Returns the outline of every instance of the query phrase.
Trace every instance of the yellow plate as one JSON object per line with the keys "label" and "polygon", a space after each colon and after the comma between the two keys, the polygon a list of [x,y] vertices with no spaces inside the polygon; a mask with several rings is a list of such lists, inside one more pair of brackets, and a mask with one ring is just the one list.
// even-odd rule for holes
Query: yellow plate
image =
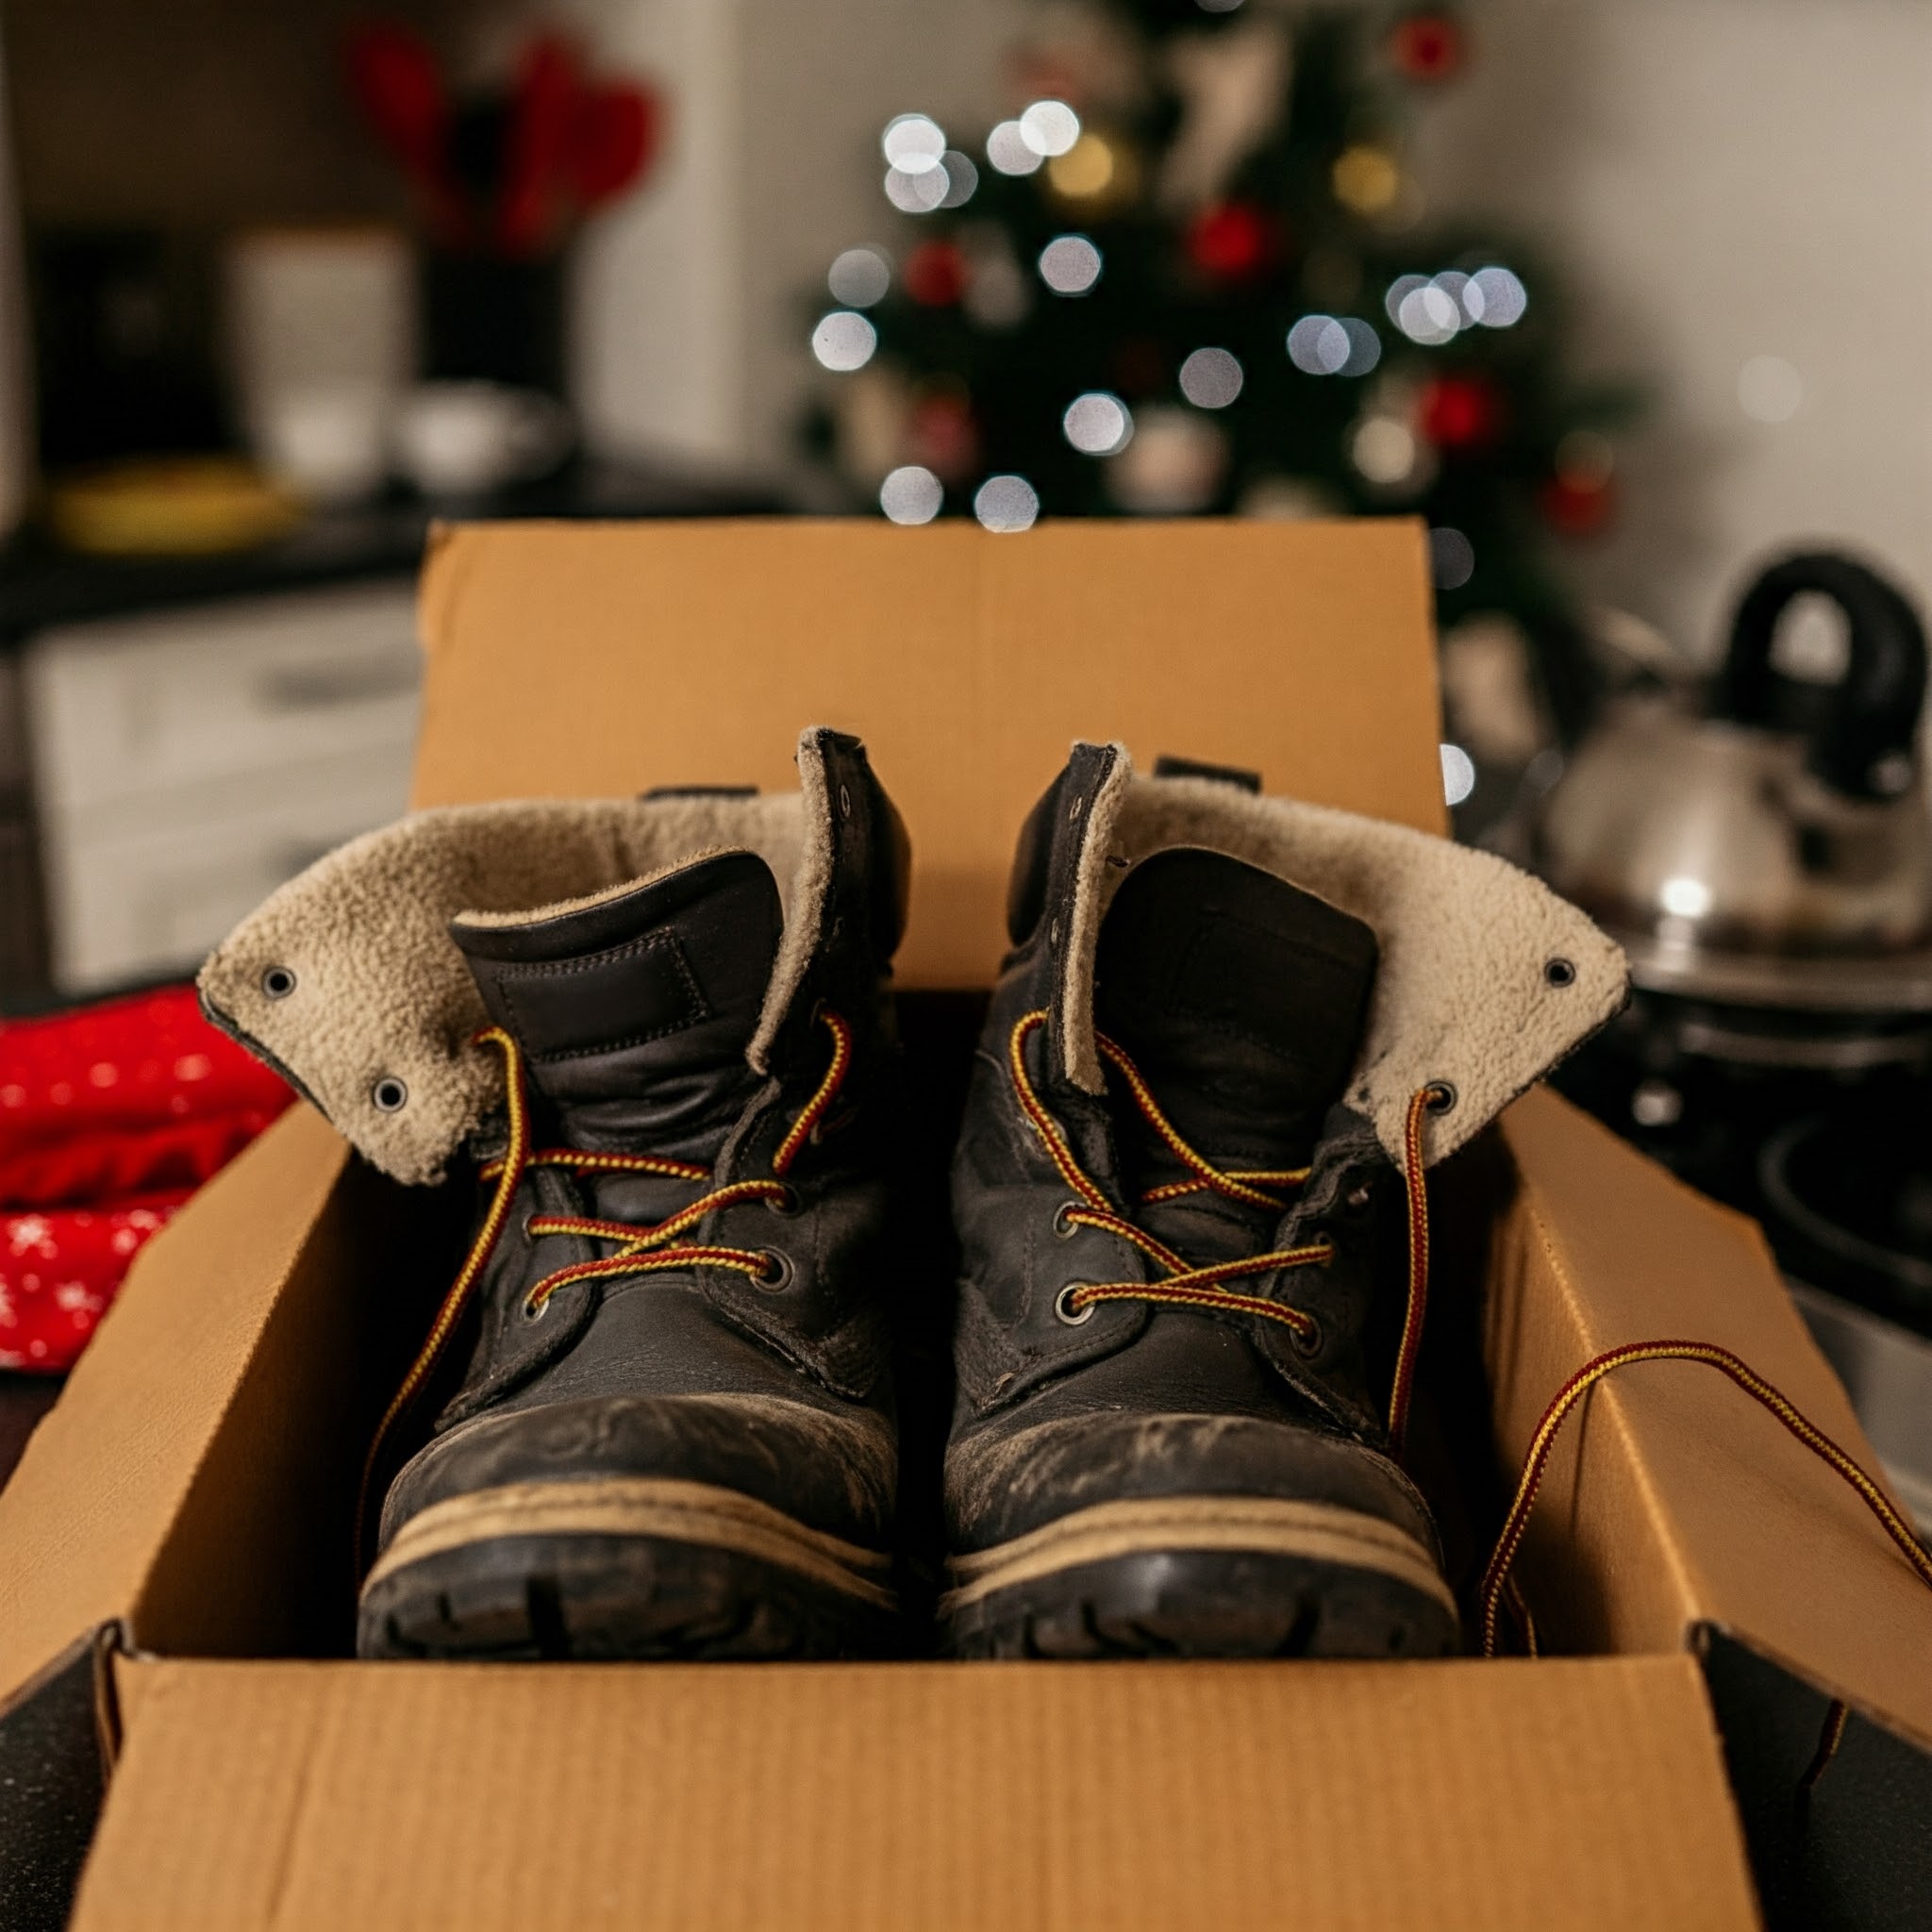
{"label": "yellow plate", "polygon": [[72,476],[50,486],[47,516],[57,537],[70,547],[93,554],[122,556],[203,555],[250,548],[282,536],[298,525],[305,513],[299,501],[237,458],[192,457],[131,460]]}

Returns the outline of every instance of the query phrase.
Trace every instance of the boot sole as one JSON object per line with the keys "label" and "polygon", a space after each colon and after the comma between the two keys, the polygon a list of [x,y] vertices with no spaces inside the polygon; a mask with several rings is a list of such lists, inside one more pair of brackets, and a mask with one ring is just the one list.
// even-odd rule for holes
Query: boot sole
{"label": "boot sole", "polygon": [[1351,1657],[1441,1656],[1456,1647],[1458,1622],[1453,1596],[1428,1548],[1386,1520],[1332,1505],[1271,1498],[1181,1496],[1121,1501],[1090,1507],[987,1551],[951,1560],[954,1587],[939,1602],[942,1644],[962,1657]]}
{"label": "boot sole", "polygon": [[364,1657],[511,1658],[753,1658],[879,1655],[892,1648],[898,1627],[889,1557],[818,1532],[758,1500],[716,1486],[667,1478],[516,1484],[447,1499],[404,1523],[362,1585],[358,1648]]}

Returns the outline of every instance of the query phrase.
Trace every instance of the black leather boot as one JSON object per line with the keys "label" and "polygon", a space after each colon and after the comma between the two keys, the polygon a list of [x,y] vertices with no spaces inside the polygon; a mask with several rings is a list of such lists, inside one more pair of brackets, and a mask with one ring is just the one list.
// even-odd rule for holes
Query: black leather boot
{"label": "black leather boot", "polygon": [[940,1603],[943,1641],[963,1655],[1438,1655],[1456,1645],[1458,1623],[1428,1509],[1399,1462],[1427,1278],[1422,1170],[1465,1141],[1616,1008],[1625,991],[1622,954],[1579,913],[1502,861],[1398,826],[1268,797],[1241,775],[1135,778],[1122,748],[1081,744],[1023,833],[1009,904],[1010,953],[991,1002],[953,1174],[962,1271],[955,1349],[959,1395],[944,1469],[951,1587]]}
{"label": "black leather boot", "polygon": [[[368,1153],[411,1179],[451,1152],[449,1081],[470,1077],[476,1095],[461,1137],[480,1187],[479,1225],[465,1266],[391,1416],[398,1424],[445,1354],[460,1383],[386,1493],[376,1559],[362,1588],[358,1644],[364,1656],[741,1657],[874,1653],[896,1642],[891,1552],[897,1457],[889,1374],[887,1158],[892,1142],[897,1050],[886,978],[903,917],[908,856],[903,831],[855,741],[819,731],[801,744],[802,795],[786,799],[679,793],[627,803],[485,808],[425,814],[346,849],[279,894],[217,953],[203,980],[209,1008],[288,1067],[334,1091],[316,1098]],[[433,956],[442,992],[394,1033],[376,1013],[354,1074],[330,1061],[358,1016],[329,1008],[328,994],[415,951]],[[382,882],[403,886],[427,838],[450,848],[427,872],[449,883],[398,927]],[[361,1112],[364,1097],[379,1115],[434,1114],[434,1145],[386,1142]],[[341,930],[350,904],[377,907],[388,925]]]}

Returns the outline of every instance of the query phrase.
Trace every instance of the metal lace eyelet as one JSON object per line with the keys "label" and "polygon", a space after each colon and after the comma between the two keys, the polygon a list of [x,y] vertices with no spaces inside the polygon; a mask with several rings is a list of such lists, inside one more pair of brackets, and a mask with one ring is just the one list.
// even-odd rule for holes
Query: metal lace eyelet
{"label": "metal lace eyelet", "polygon": [[537,1300],[526,1294],[522,1305],[523,1319],[527,1323],[533,1324],[541,1320],[549,1305],[549,1296]]}
{"label": "metal lace eyelet", "polygon": [[768,1211],[783,1219],[791,1219],[801,1213],[803,1205],[797,1191],[789,1185],[785,1185],[780,1194],[764,1196],[764,1205]]}
{"label": "metal lace eyelet", "polygon": [[1344,1199],[1344,1206],[1352,1212],[1358,1213],[1366,1209],[1370,1204],[1372,1197],[1371,1189],[1365,1184],[1361,1184],[1349,1191]]}
{"label": "metal lace eyelet", "polygon": [[408,1102],[408,1088],[404,1081],[394,1075],[386,1075],[378,1078],[373,1085],[371,1091],[371,1101],[377,1110],[387,1113],[398,1112]]}
{"label": "metal lace eyelet", "polygon": [[1438,1114],[1446,1113],[1455,1107],[1457,1097],[1457,1091],[1452,1084],[1440,1080],[1429,1083],[1426,1089],[1425,1106],[1428,1111]]}
{"label": "metal lace eyelet", "polygon": [[841,818],[851,817],[852,806],[849,788],[841,783],[839,790],[838,800]]}
{"label": "metal lace eyelet", "polygon": [[1069,1218],[1080,1208],[1081,1204],[1073,1200],[1067,1200],[1058,1205],[1052,1219],[1052,1230],[1057,1239],[1065,1240],[1073,1238],[1079,1230],[1079,1226]]}
{"label": "metal lace eyelet", "polygon": [[1071,1327],[1083,1325],[1093,1318],[1098,1304],[1090,1304],[1076,1310],[1072,1307],[1072,1297],[1089,1284],[1075,1282],[1065,1285],[1058,1293],[1053,1304],[1055,1315],[1060,1323]]}
{"label": "metal lace eyelet", "polygon": [[1312,1358],[1321,1353],[1324,1340],[1322,1324],[1317,1318],[1303,1311],[1303,1321],[1306,1325],[1296,1324],[1290,1327],[1291,1342],[1296,1353],[1306,1358]]}
{"label": "metal lace eyelet", "polygon": [[780,1293],[791,1287],[795,1279],[795,1268],[790,1257],[777,1250],[766,1248],[758,1251],[763,1267],[750,1277],[758,1288],[768,1293]]}
{"label": "metal lace eyelet", "polygon": [[1576,975],[1575,965],[1567,958],[1557,957],[1546,961],[1543,971],[1546,983],[1556,989],[1567,988],[1575,982]]}
{"label": "metal lace eyelet", "polygon": [[264,970],[260,978],[260,987],[264,995],[271,1000],[277,1001],[287,998],[295,991],[298,982],[292,970],[283,965],[271,965]]}

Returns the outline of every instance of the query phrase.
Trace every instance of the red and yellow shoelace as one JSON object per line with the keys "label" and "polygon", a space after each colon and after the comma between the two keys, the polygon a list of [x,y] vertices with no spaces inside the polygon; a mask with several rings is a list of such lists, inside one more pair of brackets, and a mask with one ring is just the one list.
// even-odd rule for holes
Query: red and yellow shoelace
{"label": "red and yellow shoelace", "polygon": [[[1857,1494],[1922,1580],[1932,1589],[1932,1559],[1881,1488],[1845,1450],[1809,1421],[1790,1400],[1730,1351],[1712,1343],[1677,1339],[1630,1343],[1600,1353],[1571,1376],[1549,1404],[1534,1432],[1514,1495],[1478,1591],[1482,1655],[1493,1657],[1500,1648],[1500,1610],[1512,1568],[1553,1448],[1562,1426],[1590,1391],[1616,1370],[1642,1362],[1690,1361],[1715,1368],[1774,1415],[1788,1431],[1829,1467]],[[1536,1655],[1535,1624],[1524,1619],[1524,1633],[1530,1655]]]}
{"label": "red and yellow shoelace", "polygon": [[[1617,1370],[1641,1362],[1690,1361],[1715,1368],[1756,1400],[1855,1491],[1921,1580],[1932,1589],[1932,1559],[1883,1490],[1850,1455],[1736,1355],[1715,1344],[1680,1339],[1629,1343],[1599,1354],[1576,1372],[1555,1395],[1534,1431],[1513,1498],[1478,1590],[1481,1654],[1491,1658],[1500,1652],[1500,1611],[1507,1601],[1516,1612],[1530,1655],[1537,1655],[1535,1624],[1510,1575],[1555,1441],[1589,1391]],[[1065,1223],[1100,1228],[1130,1242],[1168,1272],[1158,1282],[1084,1285],[1065,1292],[1070,1314],[1105,1301],[1140,1300],[1255,1315],[1287,1325],[1305,1347],[1316,1331],[1312,1317],[1288,1304],[1235,1291],[1225,1284],[1282,1269],[1319,1265],[1335,1252],[1325,1240],[1199,1269],[1116,1212],[1074,1157],[1063,1130],[1039,1099],[1025,1065],[1024,1042],[1049,1017],[1038,1010],[1021,1018],[1009,1040],[1009,1066],[1020,1106],[1076,1202],[1061,1211]],[[1278,1212],[1287,1210],[1278,1190],[1304,1183],[1309,1170],[1223,1171],[1206,1159],[1174,1130],[1129,1057],[1115,1041],[1096,1034],[1098,1051],[1117,1070],[1145,1121],[1191,1176],[1152,1189],[1141,1197],[1143,1206],[1207,1191]],[[1408,1298],[1390,1396],[1389,1429],[1394,1453],[1401,1453],[1426,1302],[1428,1230],[1422,1139],[1424,1119],[1438,1090],[1426,1086],[1412,1097],[1407,1115],[1403,1169],[1408,1206]],[[1834,1700],[1803,1787],[1814,1785],[1838,1749],[1847,1720],[1846,1706]]]}
{"label": "red and yellow shoelace", "polygon": [[[841,1017],[822,1008],[819,1017],[833,1037],[833,1055],[821,1082],[773,1154],[770,1177],[747,1179],[713,1189],[660,1223],[645,1225],[587,1217],[531,1214],[525,1225],[531,1236],[570,1235],[616,1245],[613,1254],[558,1269],[533,1285],[525,1297],[525,1312],[535,1317],[557,1289],[578,1280],[621,1278],[646,1273],[703,1266],[727,1269],[772,1286],[778,1281],[773,1251],[677,1241],[678,1237],[717,1210],[754,1200],[784,1208],[795,1198],[784,1176],[824,1120],[852,1064],[852,1030]],[[555,1167],[580,1174],[615,1173],[648,1174],[698,1183],[710,1179],[711,1170],[695,1163],[643,1154],[590,1152],[570,1148],[532,1149],[524,1067],[518,1043],[506,1029],[492,1025],[475,1035],[475,1043],[495,1046],[505,1060],[508,1136],[504,1156],[481,1168],[480,1178],[495,1184],[489,1208],[458,1274],[438,1310],[427,1338],[378,1425],[366,1463],[357,1533],[357,1550],[362,1548],[361,1516],[370,1482],[390,1433],[422,1391],[460,1319],[509,1218],[511,1204],[524,1175],[534,1167]]]}
{"label": "red and yellow shoelace", "polygon": [[[1690,1361],[1715,1368],[1769,1411],[1797,1441],[1826,1463],[1860,1498],[1923,1583],[1932,1590],[1932,1559],[1881,1488],[1851,1456],[1739,1357],[1719,1345],[1694,1341],[1663,1340],[1630,1343],[1600,1353],[1571,1376],[1546,1407],[1534,1433],[1506,1521],[1478,1588],[1481,1654],[1491,1658],[1500,1653],[1500,1610],[1507,1601],[1521,1627],[1527,1654],[1539,1655],[1536,1624],[1510,1575],[1554,1444],[1563,1425],[1591,1390],[1618,1369],[1643,1362]],[[1798,1781],[1801,1793],[1808,1793],[1832,1761],[1842,1740],[1850,1711],[1843,1700],[1830,1701],[1814,1755]]]}
{"label": "red and yellow shoelace", "polygon": [[[1102,1302],[1141,1301],[1258,1317],[1287,1327],[1301,1349],[1311,1351],[1319,1342],[1320,1327],[1313,1316],[1287,1302],[1241,1291],[1227,1284],[1285,1270],[1320,1265],[1334,1257],[1334,1244],[1326,1239],[1197,1268],[1119,1212],[1075,1159],[1062,1127],[1039,1098],[1026,1065],[1025,1043],[1050,1018],[1043,1008],[1023,1015],[1009,1035],[1009,1069],[1020,1107],[1074,1200],[1060,1211],[1065,1224],[1095,1227],[1128,1241],[1167,1273],[1158,1281],[1081,1284],[1065,1291],[1060,1301],[1069,1321]],[[1095,1033],[1096,1049],[1120,1074],[1147,1124],[1187,1170],[1191,1177],[1154,1188],[1141,1198],[1143,1207],[1204,1191],[1278,1213],[1290,1205],[1278,1191],[1305,1183],[1309,1169],[1222,1170],[1191,1146],[1168,1120],[1130,1057],[1107,1035]],[[1407,1112],[1404,1169],[1408,1206],[1409,1241],[1407,1303],[1390,1398],[1388,1429],[1397,1454],[1405,1436],[1426,1302],[1428,1241],[1422,1140],[1423,1121],[1439,1090],[1426,1086],[1413,1096]]]}

